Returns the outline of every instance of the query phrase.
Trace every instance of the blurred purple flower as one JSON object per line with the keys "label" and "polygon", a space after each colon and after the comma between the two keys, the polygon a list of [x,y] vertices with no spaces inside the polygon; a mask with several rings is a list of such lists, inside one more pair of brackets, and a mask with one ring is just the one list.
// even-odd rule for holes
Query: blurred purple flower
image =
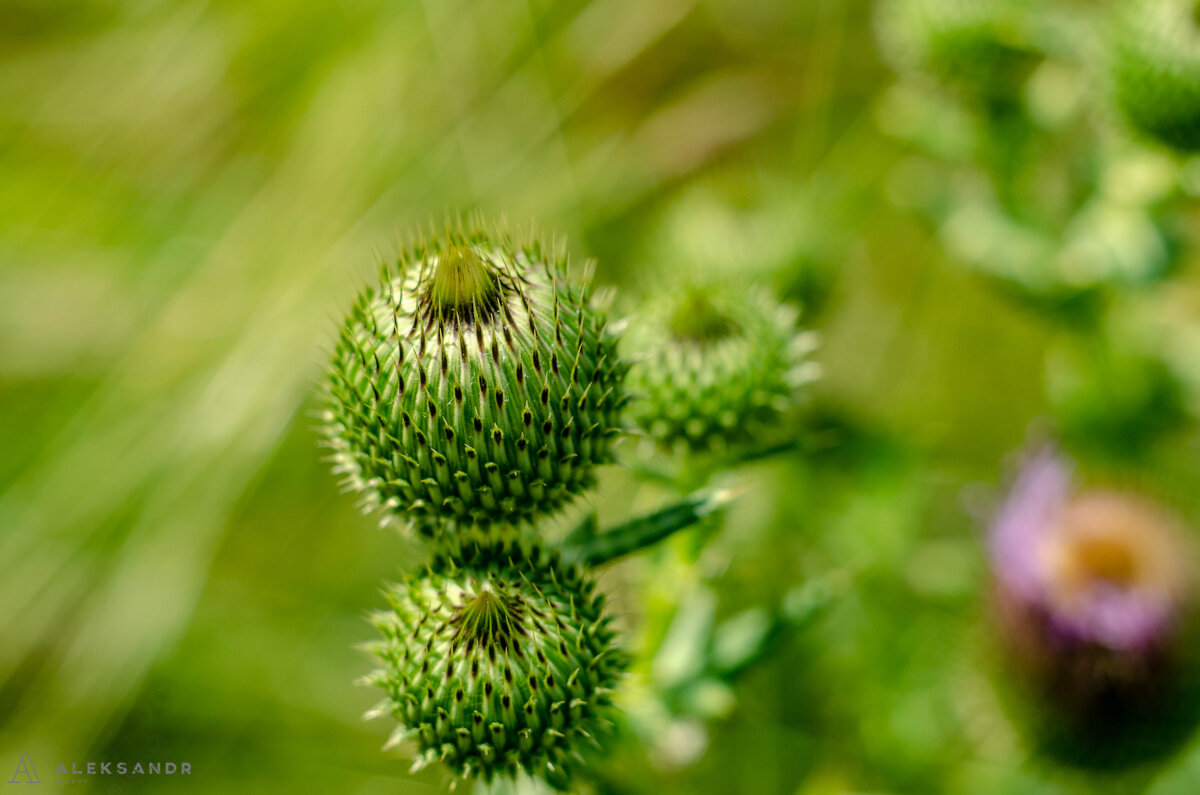
{"label": "blurred purple flower", "polygon": [[1020,636],[1015,639],[1029,652],[1053,653],[1056,649],[1084,646],[1120,652],[1151,652],[1168,643],[1183,618],[1190,588],[1188,554],[1170,519],[1142,499],[1113,492],[1074,490],[1071,467],[1054,449],[1044,449],[1029,459],[993,520],[989,537],[989,556],[1006,629]]}
{"label": "blurred purple flower", "polygon": [[1200,716],[1200,660],[1196,653],[1192,570],[1193,550],[1171,517],[1140,497],[1105,490],[1076,488],[1070,464],[1052,447],[1030,456],[990,524],[988,554],[993,577],[993,607],[1006,654],[997,660],[1017,675],[1013,716],[1029,731],[1033,744],[1058,761],[1087,768],[1114,769],[1158,758],[1178,747],[1190,734]]}

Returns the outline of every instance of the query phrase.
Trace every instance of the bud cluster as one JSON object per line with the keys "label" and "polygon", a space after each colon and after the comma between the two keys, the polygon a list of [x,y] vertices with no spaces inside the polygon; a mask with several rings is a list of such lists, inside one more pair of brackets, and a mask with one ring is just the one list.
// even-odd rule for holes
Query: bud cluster
{"label": "bud cluster", "polygon": [[799,385],[816,377],[815,365],[807,361],[816,339],[796,329],[796,313],[751,290],[706,285],[665,291],[639,314],[627,350],[638,362],[636,374],[622,357],[617,337],[591,291],[567,280],[568,262],[560,250],[470,221],[413,245],[358,297],[340,331],[325,381],[323,430],[335,469],[368,510],[404,522],[428,542],[429,562],[386,589],[387,608],[372,615],[381,639],[367,646],[382,665],[363,680],[387,694],[370,716],[389,715],[399,723],[391,742],[415,744],[414,769],[438,762],[459,777],[485,781],[528,774],[566,790],[586,747],[595,746],[614,724],[611,696],[629,661],[620,649],[590,568],[659,541],[717,508],[725,497],[705,492],[600,533],[587,522],[553,547],[540,538],[538,524],[595,485],[597,467],[611,461],[629,396],[639,394],[634,420],[665,446],[712,450],[762,439],[797,402]]}
{"label": "bud cluster", "polygon": [[572,761],[609,726],[610,695],[624,664],[591,575],[535,542],[536,523],[594,485],[596,466],[610,461],[626,398],[623,385],[628,367],[617,357],[617,342],[589,289],[569,283],[565,255],[538,240],[521,240],[472,220],[412,246],[353,305],[332,356],[325,393],[324,429],[335,467],[368,510],[406,521],[430,541],[431,559],[423,574],[411,574],[386,592],[390,608],[373,616],[383,639],[370,647],[384,665],[365,680],[382,688],[388,697],[371,715],[390,714],[401,724],[393,740],[416,742],[418,767],[439,760],[464,779],[535,774],[554,787],[566,788]]}

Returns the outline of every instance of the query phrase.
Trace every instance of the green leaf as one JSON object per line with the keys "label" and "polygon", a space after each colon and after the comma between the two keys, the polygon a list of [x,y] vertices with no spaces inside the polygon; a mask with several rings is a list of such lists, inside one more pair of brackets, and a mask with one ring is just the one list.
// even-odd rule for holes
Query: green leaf
{"label": "green leaf", "polygon": [[633,519],[600,533],[594,531],[594,518],[584,520],[563,542],[564,556],[580,563],[593,566],[605,564],[660,542],[680,530],[686,529],[732,500],[737,495],[731,490],[725,489],[716,491],[706,490],[696,492],[673,504],[649,514]]}

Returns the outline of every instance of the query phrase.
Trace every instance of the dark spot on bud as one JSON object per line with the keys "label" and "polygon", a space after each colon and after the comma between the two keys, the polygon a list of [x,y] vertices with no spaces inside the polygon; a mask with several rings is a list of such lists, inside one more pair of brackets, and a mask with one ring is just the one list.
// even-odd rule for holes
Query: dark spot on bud
{"label": "dark spot on bud", "polygon": [[547,419],[543,424],[542,429],[544,434],[550,434],[553,428],[553,424],[551,420]]}
{"label": "dark spot on bud", "polygon": [[503,390],[498,389],[495,393],[497,408],[501,410],[503,409],[504,401],[504,395]]}
{"label": "dark spot on bud", "polygon": [[481,433],[483,429],[483,424],[481,418],[478,416],[476,416],[473,421],[473,426],[476,433]]}
{"label": "dark spot on bud", "polygon": [[503,442],[503,433],[499,427],[494,427],[492,432],[494,443],[499,444]]}
{"label": "dark spot on bud", "polygon": [[427,403],[427,408],[431,419],[436,418],[437,414],[437,408],[433,401],[429,400]]}
{"label": "dark spot on bud", "polygon": [[524,372],[522,364],[518,363],[515,374],[518,384],[524,384]]}
{"label": "dark spot on bud", "polygon": [[523,423],[526,427],[530,427],[533,419],[533,414],[531,410],[527,407],[523,410],[522,419]]}

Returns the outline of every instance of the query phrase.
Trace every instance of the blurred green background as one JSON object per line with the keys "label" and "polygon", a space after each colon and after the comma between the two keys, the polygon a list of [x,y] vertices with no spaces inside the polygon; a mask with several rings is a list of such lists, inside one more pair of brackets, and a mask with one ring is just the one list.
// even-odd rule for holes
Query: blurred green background
{"label": "blurred green background", "polygon": [[[663,270],[724,268],[776,287],[821,331],[823,369],[803,450],[746,466],[732,476],[747,487],[697,568],[634,559],[603,574],[634,648],[672,625],[676,669],[642,665],[627,694],[633,714],[647,713],[647,681],[686,677],[691,629],[781,601],[814,576],[834,582],[832,605],[713,695],[718,707],[649,718],[657,737],[623,743],[592,786],[611,793],[1015,793],[1093,791],[1090,784],[1027,759],[980,674],[985,571],[979,549],[980,509],[1035,423],[1074,382],[1060,322],[946,256],[937,229],[893,195],[920,170],[905,143],[880,131],[880,98],[895,79],[877,55],[866,3],[859,0],[353,0],[308,2],[0,0],[0,774],[29,753],[48,792],[392,793],[440,791],[437,769],[409,775],[405,749],[380,752],[392,726],[360,719],[377,695],[351,683],[368,670],[366,611],[381,606],[380,583],[421,557],[417,545],[361,516],[338,490],[315,444],[313,389],[339,314],[404,232],[456,208],[474,208],[564,235],[575,258],[596,258],[598,281],[619,287],[625,309]],[[1194,428],[1200,282],[1193,256],[1181,256],[1171,284],[1139,295],[1129,322],[1180,370],[1179,426],[1097,465],[1128,464],[1195,521],[1200,445]],[[92,760],[190,762],[191,777],[105,777],[59,783],[54,768]],[[658,504],[663,496],[614,466],[591,501],[606,520]],[[1116,791],[1200,791],[1200,744]]]}

